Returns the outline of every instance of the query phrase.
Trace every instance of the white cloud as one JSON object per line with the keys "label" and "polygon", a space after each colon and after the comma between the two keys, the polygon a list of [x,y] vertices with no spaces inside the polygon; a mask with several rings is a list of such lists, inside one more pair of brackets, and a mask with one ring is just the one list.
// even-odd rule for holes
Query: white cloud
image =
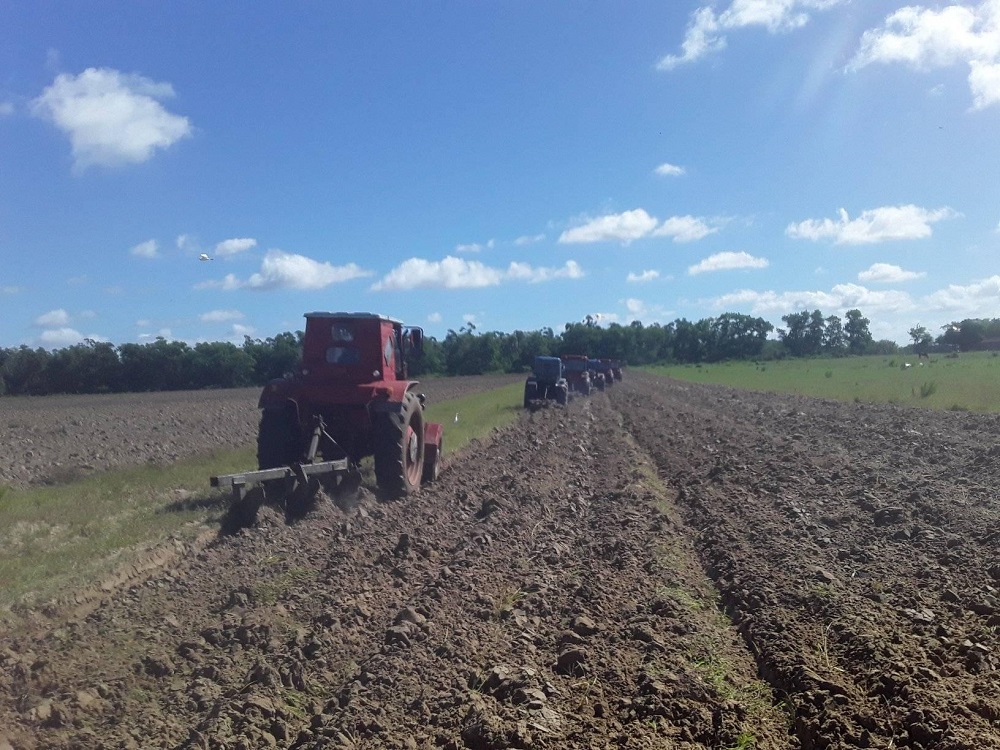
{"label": "white cloud", "polygon": [[515,239],[514,243],[518,246],[523,246],[540,242],[545,240],[546,236],[544,233],[533,235],[524,235]]}
{"label": "white cloud", "polygon": [[659,237],[663,236],[672,237],[674,242],[681,243],[694,242],[719,231],[717,227],[710,226],[705,220],[690,215],[669,217],[653,232],[651,236]]}
{"label": "white cloud", "polygon": [[133,256],[145,258],[154,258],[158,257],[158,242],[154,239],[150,239],[132,247],[129,251]]}
{"label": "white cloud", "polygon": [[533,267],[527,263],[511,262],[504,276],[505,280],[525,281],[529,283],[539,283],[557,279],[579,279],[584,277],[584,273],[577,262],[569,260],[560,268]]}
{"label": "white cloud", "polygon": [[796,29],[805,25],[810,19],[809,11],[822,10],[838,5],[845,0],[733,0],[728,8],[718,14],[709,6],[700,7],[692,13],[679,55],[668,55],[660,59],[656,67],[661,70],[672,70],[683,64],[693,62],[725,48],[727,43],[726,32],[753,26],[763,27],[772,34]]}
{"label": "white cloud", "polygon": [[228,322],[238,320],[242,320],[245,316],[241,311],[233,309],[228,310],[212,310],[199,316],[202,322]]}
{"label": "white cloud", "polygon": [[155,333],[144,333],[139,335],[139,340],[144,341],[151,341],[157,338],[162,338],[168,341],[172,339],[172,332],[170,328],[161,328]]}
{"label": "white cloud", "polygon": [[437,312],[432,312],[427,317],[428,322],[433,323],[438,323],[442,321],[442,317],[441,313]]}
{"label": "white cloud", "polygon": [[463,289],[496,286],[506,281],[518,281],[532,283],[539,283],[556,279],[578,279],[584,277],[584,273],[577,262],[570,260],[564,266],[555,268],[535,267],[525,263],[513,262],[504,270],[488,266],[479,261],[471,261],[447,255],[442,261],[431,261],[420,258],[408,259],[385,275],[382,280],[372,285],[371,289],[376,291],[389,290],[407,290],[421,288]]}
{"label": "white cloud", "polygon": [[250,238],[235,238],[228,239],[218,243],[215,247],[214,254],[221,257],[235,255],[253,248],[257,245],[256,239]]}
{"label": "white cloud", "polygon": [[929,295],[922,300],[922,309],[950,312],[957,317],[996,317],[996,311],[1000,305],[1000,275],[995,275],[988,278],[965,285],[951,285]]}
{"label": "white cloud", "polygon": [[220,288],[227,291],[242,288],[258,290],[291,289],[302,290],[316,290],[325,288],[331,285],[371,275],[371,271],[366,271],[353,262],[342,266],[334,266],[327,262],[322,262],[300,255],[273,249],[267,252],[262,262],[261,270],[243,281],[233,274],[228,274],[223,280],[203,282],[196,285],[195,289]]}
{"label": "white cloud", "polygon": [[0,103],[0,117],[6,117],[10,116],[14,114],[15,110],[13,103],[6,101]]}
{"label": "white cloud", "polygon": [[984,0],[974,5],[953,4],[937,9],[914,6],[903,7],[887,16],[882,26],[865,32],[862,36],[858,51],[849,66],[849,70],[857,70],[873,63],[900,63],[918,70],[926,70],[964,63],[970,67],[969,84],[976,110],[1000,102],[1000,4],[995,0]]}
{"label": "white cloud", "polygon": [[85,335],[72,328],[66,327],[52,329],[43,331],[39,337],[39,341],[43,346],[52,347],[66,347],[81,343],[86,340],[90,340],[98,342],[108,342],[107,338],[97,334],[93,334]]}
{"label": "white cloud", "polygon": [[70,138],[76,169],[92,166],[114,166],[148,161],[157,149],[164,149],[193,132],[189,119],[168,112],[158,101],[174,97],[173,87],[167,83],[159,83],[138,75],[125,74],[113,69],[89,68],[77,76],[62,73],[31,104],[32,113],[51,121]]}
{"label": "white cloud", "polygon": [[0,294],[7,295],[12,295],[20,293],[24,289],[18,286],[12,285],[8,285],[0,287]]}
{"label": "white cloud", "polygon": [[135,321],[136,328],[137,327],[143,328],[148,327],[152,324],[150,320],[146,319],[140,319]]}
{"label": "white cloud", "polygon": [[35,325],[42,327],[62,327],[67,325],[70,321],[70,317],[66,310],[62,309],[54,309],[35,318]]}
{"label": "white cloud", "polygon": [[626,281],[629,283],[640,283],[652,281],[661,277],[659,271],[653,270],[645,270],[638,274],[631,272],[627,275]]}
{"label": "white cloud", "polygon": [[447,289],[478,288],[499,285],[502,279],[502,272],[477,261],[469,261],[451,256],[446,256],[442,261],[431,261],[419,258],[410,258],[392,270],[370,288],[374,290],[405,290],[419,288],[443,288]]}
{"label": "white cloud", "polygon": [[195,238],[188,234],[180,234],[176,239],[175,244],[178,250],[185,252],[198,252],[200,248],[199,244]]}
{"label": "white cloud", "polygon": [[560,235],[558,242],[563,244],[588,243],[607,241],[618,241],[625,244],[648,235],[656,226],[657,220],[640,208],[616,214],[612,214],[592,219],[580,226],[566,230]]}
{"label": "white cloud", "polygon": [[590,313],[589,316],[593,322],[599,325],[604,324],[617,323],[620,319],[619,313],[602,312]]}
{"label": "white cloud", "polygon": [[810,219],[787,226],[786,235],[794,239],[806,239],[816,241],[823,239],[832,239],[835,244],[847,244],[851,245],[872,244],[893,240],[921,239],[932,235],[932,224],[942,220],[955,218],[961,215],[947,207],[931,210],[911,205],[881,207],[864,211],[858,218],[850,219],[846,210],[840,208],[838,220],[825,219],[821,220]]}
{"label": "white cloud", "polygon": [[621,301],[627,312],[627,316],[629,320],[642,320],[645,322],[661,322],[667,319],[671,313],[660,305],[650,305],[642,300],[635,298],[628,298]]}
{"label": "white cloud", "polygon": [[97,317],[97,313],[92,310],[83,310],[78,313],[76,317],[81,320],[88,319],[93,319]]}
{"label": "white cloud", "polygon": [[657,175],[666,176],[682,176],[687,172],[683,167],[667,163],[663,163],[656,167],[654,171]]}
{"label": "white cloud", "polygon": [[490,239],[487,243],[483,244],[478,243],[462,244],[456,245],[455,251],[459,253],[478,253],[484,250],[494,249],[495,243],[495,239]]}
{"label": "white cloud", "polygon": [[67,327],[61,327],[61,328],[43,331],[38,338],[43,345],[59,347],[71,346],[75,344],[83,342],[84,336],[77,330]]}
{"label": "white cloud", "polygon": [[749,310],[753,315],[782,314],[808,309],[821,309],[825,314],[840,313],[856,307],[868,315],[878,312],[901,312],[914,309],[914,302],[908,293],[896,291],[873,291],[856,284],[838,284],[829,291],[787,291],[783,292],[743,290],[723,295],[711,301],[708,305],[715,309],[729,311]]}
{"label": "white cloud", "polygon": [[873,283],[895,283],[907,281],[925,277],[926,272],[920,272],[906,271],[899,266],[885,263],[875,263],[866,270],[859,273],[858,276],[859,281]]}
{"label": "white cloud", "polygon": [[234,323],[232,327],[232,337],[238,341],[242,340],[245,336],[252,336],[256,331],[255,327],[237,323]]}
{"label": "white cloud", "polygon": [[722,252],[714,254],[694,265],[688,267],[688,274],[693,275],[708,272],[743,269],[761,269],[769,267],[769,261],[764,258],[755,257],[743,251],[738,252]]}
{"label": "white cloud", "polygon": [[66,283],[71,286],[81,286],[87,284],[89,281],[89,276],[85,274],[83,275],[68,278]]}

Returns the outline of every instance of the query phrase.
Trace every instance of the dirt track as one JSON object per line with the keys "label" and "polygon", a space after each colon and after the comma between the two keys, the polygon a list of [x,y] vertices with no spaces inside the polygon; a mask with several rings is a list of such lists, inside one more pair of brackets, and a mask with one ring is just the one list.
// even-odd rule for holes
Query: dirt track
{"label": "dirt track", "polygon": [[[407,502],[379,504],[366,495],[347,511],[326,502],[294,526],[265,508],[255,527],[222,539],[182,565],[116,597],[84,620],[63,623],[43,637],[11,636],[0,650],[0,730],[14,748],[126,747],[461,748],[979,748],[1000,746],[1000,685],[997,680],[1000,481],[999,418],[835,403],[695,386],[630,373],[608,393],[537,412],[486,444],[474,446],[435,485]],[[717,593],[728,618],[713,605]]]}

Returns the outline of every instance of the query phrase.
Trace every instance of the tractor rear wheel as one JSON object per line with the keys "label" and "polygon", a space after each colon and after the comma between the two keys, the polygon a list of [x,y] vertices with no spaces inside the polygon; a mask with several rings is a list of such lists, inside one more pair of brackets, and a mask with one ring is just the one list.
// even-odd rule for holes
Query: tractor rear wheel
{"label": "tractor rear wheel", "polygon": [[291,410],[270,408],[262,411],[257,440],[257,450],[258,468],[267,469],[287,466],[301,460],[302,447],[299,426]]}
{"label": "tractor rear wheel", "polygon": [[374,466],[377,484],[381,493],[390,498],[402,497],[419,489],[424,467],[425,439],[422,407],[415,393],[408,392],[404,395],[399,412],[377,414],[374,433]]}
{"label": "tractor rear wheel", "polygon": [[528,382],[525,384],[523,404],[524,408],[527,409],[531,407],[531,401],[537,398],[537,384],[533,382]]}

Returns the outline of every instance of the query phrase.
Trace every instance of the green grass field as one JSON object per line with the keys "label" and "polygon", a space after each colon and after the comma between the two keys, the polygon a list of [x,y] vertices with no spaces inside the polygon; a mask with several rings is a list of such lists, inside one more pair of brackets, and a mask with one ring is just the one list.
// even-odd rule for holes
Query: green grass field
{"label": "green grass field", "polygon": [[693,382],[722,385],[755,390],[797,394],[852,402],[884,402],[916,407],[991,412],[1000,412],[1000,358],[992,353],[980,352],[961,355],[958,359],[935,355],[921,363],[916,356],[901,355],[826,359],[792,359],[763,362],[746,361],[711,364],[667,366],[644,368],[651,372]]}
{"label": "green grass field", "polygon": [[[147,550],[173,540],[190,541],[207,529],[217,529],[229,505],[230,495],[209,488],[209,477],[256,467],[255,447],[223,452],[178,462],[164,467],[144,466],[98,474],[70,484],[22,490],[0,486],[0,615],[25,606],[38,607],[76,588],[98,585],[112,571],[131,562]],[[516,384],[427,407],[425,419],[444,423],[445,458],[473,441],[514,422],[521,412],[522,384]]]}

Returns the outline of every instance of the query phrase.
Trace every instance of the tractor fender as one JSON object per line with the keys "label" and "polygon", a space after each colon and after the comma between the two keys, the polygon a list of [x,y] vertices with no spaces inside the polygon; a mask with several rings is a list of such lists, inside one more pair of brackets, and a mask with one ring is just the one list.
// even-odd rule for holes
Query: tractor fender
{"label": "tractor fender", "polygon": [[292,383],[289,379],[279,378],[270,381],[263,389],[259,398],[258,405],[258,409],[283,407],[289,401],[295,402],[289,396],[292,390]]}
{"label": "tractor fender", "polygon": [[443,436],[443,425],[439,423],[431,423],[427,422],[424,428],[425,445],[429,445],[440,446]]}

